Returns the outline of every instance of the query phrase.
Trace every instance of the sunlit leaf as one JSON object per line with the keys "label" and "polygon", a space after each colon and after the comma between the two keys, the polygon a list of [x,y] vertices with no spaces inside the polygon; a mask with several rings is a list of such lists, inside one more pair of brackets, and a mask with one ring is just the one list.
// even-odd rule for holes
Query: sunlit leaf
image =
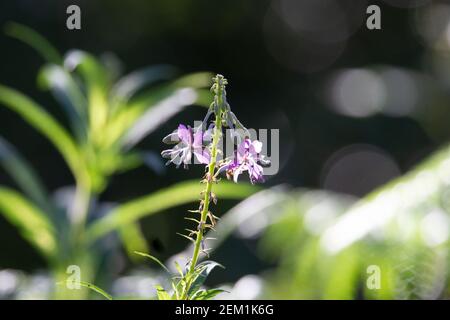
{"label": "sunlit leaf", "polygon": [[112,96],[120,99],[121,100],[127,100],[137,92],[144,87],[152,84],[157,81],[170,79],[171,77],[175,75],[175,68],[171,66],[167,65],[158,65],[156,66],[152,66],[139,70],[133,72],[121,78],[115,85],[112,89]]}
{"label": "sunlit leaf", "polygon": [[184,275],[182,269],[180,265],[177,261],[174,262],[175,266],[176,269],[180,275],[180,277],[184,277],[182,276]]}
{"label": "sunlit leaf", "polygon": [[[140,117],[138,119],[128,131],[122,140],[122,144],[128,148],[136,144],[153,131],[160,125],[178,113],[186,107],[195,103],[197,99],[197,91],[191,88],[182,88],[174,91],[166,98],[154,105],[153,105]],[[141,102],[143,107],[145,102],[141,100]]]}
{"label": "sunlit leaf", "polygon": [[103,142],[103,131],[107,122],[109,110],[107,91],[109,88],[109,83],[108,74],[105,68],[95,57],[88,53],[80,50],[72,50],[67,53],[64,59],[64,65],[69,71],[79,72],[82,76],[86,85],[85,89],[87,93],[89,125],[91,132],[91,138],[96,144],[101,145]]}
{"label": "sunlit leaf", "polygon": [[153,256],[149,254],[141,252],[135,251],[134,253],[141,256],[148,258],[152,260],[158,264],[160,266],[167,272],[170,274],[171,273],[170,271],[160,260]]}
{"label": "sunlit leaf", "polygon": [[189,296],[195,293],[203,284],[212,270],[217,267],[225,268],[220,264],[219,263],[212,261],[203,261],[197,265],[192,275],[192,278],[190,279],[191,283],[188,294]]}
{"label": "sunlit leaf", "polygon": [[[113,300],[113,297],[105,291],[97,286],[95,286],[95,285],[85,281],[80,281],[76,283],[83,287],[87,288],[93,291],[98,293],[108,300]],[[74,282],[70,280],[65,281],[67,282],[60,282],[56,284],[63,285],[70,284],[74,284]]]}
{"label": "sunlit leaf", "polygon": [[208,89],[196,89],[197,97],[195,104],[204,107],[209,107],[213,98],[213,96],[210,90]]}
{"label": "sunlit leaf", "polygon": [[[323,288],[322,297],[325,299],[351,299],[356,296],[357,292],[358,282],[361,276],[359,273],[361,269],[360,261],[358,255],[359,253],[356,247],[348,248],[341,255],[330,257],[320,256],[321,262],[324,266],[325,283],[326,283],[324,290]],[[331,269],[330,266],[334,266]]]}
{"label": "sunlit leaf", "polygon": [[87,52],[80,50],[72,50],[67,52],[64,58],[63,64],[65,68],[71,72],[79,72],[82,76],[88,87],[98,87],[102,89],[106,89],[108,82],[107,70],[105,68],[97,58]]}
{"label": "sunlit leaf", "polygon": [[66,112],[69,118],[72,128],[79,137],[85,139],[87,134],[87,101],[77,84],[69,73],[63,68],[57,65],[48,65],[41,69],[38,78],[40,86],[46,89],[50,89],[53,95]]}
{"label": "sunlit leaf", "polygon": [[211,74],[205,72],[201,73],[194,73],[186,75],[174,81],[149,90],[137,96],[131,100],[126,112],[135,116],[134,121],[132,117],[127,117],[128,121],[133,120],[133,122],[129,122],[124,128],[131,127],[120,141],[127,149],[136,144],[146,136],[152,132],[162,123],[166,121],[189,105],[197,104],[203,106],[209,106],[212,97],[210,91],[203,88],[209,87],[211,79]]}
{"label": "sunlit leaf", "polygon": [[[163,210],[198,200],[199,195],[204,186],[196,181],[188,181],[163,189],[159,190],[152,194],[131,201],[117,207],[104,217],[94,223],[88,228],[87,233],[88,241],[94,241],[107,233],[115,230],[122,225],[132,222],[149,215],[154,214]],[[214,187],[214,191],[219,199],[242,199],[257,191],[258,188],[248,184],[236,184],[224,181]]]}
{"label": "sunlit leaf", "polygon": [[50,141],[54,144],[64,158],[75,175],[82,176],[81,167],[82,166],[76,144],[71,137],[61,125],[48,113],[40,106],[30,99],[18,91],[0,85],[0,103],[4,105],[17,113],[26,121],[42,134]]}
{"label": "sunlit leaf", "polygon": [[171,300],[171,299],[170,295],[166,292],[164,288],[158,285],[154,287],[156,288],[158,300]]}
{"label": "sunlit leaf", "polygon": [[[180,300],[182,292],[178,285],[173,282],[172,280],[171,284],[173,291],[173,293],[171,299],[174,300]],[[179,281],[178,284],[180,283]]]}
{"label": "sunlit leaf", "polygon": [[6,25],[5,30],[6,34],[10,36],[20,40],[27,44],[36,50],[42,57],[48,61],[56,64],[60,64],[62,62],[62,58],[58,51],[43,37],[38,33],[32,29],[28,27],[14,22],[11,22]]}
{"label": "sunlit leaf", "polygon": [[193,300],[210,300],[220,293],[227,292],[226,290],[218,289],[211,289],[207,290],[201,289],[203,290],[199,290],[190,298]]}
{"label": "sunlit leaf", "polygon": [[209,72],[196,72],[198,73],[193,73],[185,75],[179,78],[173,82],[173,86],[181,88],[185,87],[189,87],[198,89],[208,87],[211,85],[211,80],[213,75]]}
{"label": "sunlit leaf", "polygon": [[411,208],[417,207],[426,203],[433,199],[440,194],[443,194],[448,187],[447,181],[450,181],[450,147],[446,147],[428,158],[415,168],[403,176],[393,180],[387,184],[375,190],[352,206],[339,220],[322,235],[322,244],[325,249],[334,253],[344,249],[365,236],[375,229],[385,226],[403,210],[405,203]]}
{"label": "sunlit leaf", "polygon": [[54,228],[46,214],[32,204],[16,191],[0,186],[0,213],[12,224],[16,226],[21,235],[42,253],[42,254],[50,259],[54,258],[57,252],[57,245],[54,232]]}
{"label": "sunlit leaf", "polygon": [[45,187],[38,176],[35,171],[17,151],[16,149],[0,136],[0,165],[4,167],[5,172],[11,176],[24,193],[32,199],[42,209],[49,209],[48,196]]}

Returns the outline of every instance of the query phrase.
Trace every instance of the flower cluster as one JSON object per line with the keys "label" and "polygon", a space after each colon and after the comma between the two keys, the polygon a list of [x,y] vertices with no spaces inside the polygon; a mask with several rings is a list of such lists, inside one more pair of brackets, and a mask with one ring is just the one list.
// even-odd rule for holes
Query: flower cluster
{"label": "flower cluster", "polygon": [[[167,144],[176,144],[174,148],[162,151],[161,155],[165,158],[169,159],[166,164],[174,163],[178,168],[182,163],[185,170],[193,161],[193,155],[196,163],[209,165],[211,160],[211,137],[214,124],[211,124],[208,130],[203,131],[204,124],[196,128],[180,124],[175,131],[164,138],[163,142]],[[259,140],[252,140],[245,135],[237,147],[232,157],[227,158],[221,161],[217,165],[218,169],[215,175],[216,176],[220,173],[225,172],[228,179],[232,179],[237,183],[239,175],[247,171],[251,183],[264,182],[263,171],[263,166],[270,164],[268,159],[261,154],[263,145]],[[227,118],[225,112],[224,117],[224,125],[232,130],[232,137],[237,136],[235,129],[234,123],[238,123],[242,126],[234,114]],[[244,128],[244,133],[249,131]]]}
{"label": "flower cluster", "polygon": [[249,177],[252,184],[256,182],[264,182],[263,169],[260,164],[265,165],[269,164],[269,161],[261,154],[262,148],[262,143],[257,140],[252,141],[248,138],[245,138],[239,145],[233,158],[227,161],[220,168],[218,172],[225,171],[228,179],[233,178],[233,181],[237,183],[239,175],[248,170]]}
{"label": "flower cluster", "polygon": [[201,128],[193,129],[191,127],[180,124],[177,130],[165,137],[162,141],[168,144],[177,144],[174,148],[162,151],[161,155],[165,158],[171,159],[166,164],[174,163],[178,168],[182,163],[186,169],[192,161],[192,154],[200,164],[209,164],[210,160],[210,153],[208,149],[203,146],[204,141],[206,141],[208,136],[210,136],[210,130],[203,132]]}

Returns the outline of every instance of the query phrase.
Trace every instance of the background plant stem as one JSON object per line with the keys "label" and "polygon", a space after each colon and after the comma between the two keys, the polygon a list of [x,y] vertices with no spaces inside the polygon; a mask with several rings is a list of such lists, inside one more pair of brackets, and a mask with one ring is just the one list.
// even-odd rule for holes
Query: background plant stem
{"label": "background plant stem", "polygon": [[76,247],[80,246],[81,243],[84,243],[84,232],[86,220],[88,214],[90,202],[92,196],[90,188],[87,184],[81,183],[77,183],[76,188],[74,200],[72,208],[71,216],[73,224],[73,245]]}

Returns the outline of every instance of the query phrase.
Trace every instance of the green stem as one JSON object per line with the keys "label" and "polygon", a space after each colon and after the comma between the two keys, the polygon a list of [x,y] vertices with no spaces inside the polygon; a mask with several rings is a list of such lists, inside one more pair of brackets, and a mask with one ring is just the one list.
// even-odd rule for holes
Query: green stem
{"label": "green stem", "polygon": [[90,203],[92,195],[91,193],[91,189],[88,184],[82,183],[77,183],[76,186],[75,196],[71,214],[72,214],[73,222],[72,239],[73,243],[72,244],[75,251],[82,249],[84,240],[84,234],[86,221]]}
{"label": "green stem", "polygon": [[217,148],[222,132],[222,121],[223,89],[218,85],[217,92],[217,103],[219,107],[215,120],[214,132],[211,150],[211,159],[208,168],[208,172],[206,178],[206,187],[204,193],[203,205],[201,213],[199,228],[196,237],[193,254],[188,272],[185,277],[188,281],[184,294],[182,298],[186,300],[191,283],[190,279],[195,269],[200,254],[200,250],[208,214],[209,210],[209,204],[211,200],[211,195],[217,161]]}
{"label": "green stem", "polygon": [[211,160],[208,171],[206,188],[203,201],[203,208],[201,213],[200,228],[196,238],[193,255],[189,271],[189,274],[193,272],[197,262],[200,250],[201,243],[203,238],[203,234],[207,217],[209,210],[209,206],[213,182],[214,172],[216,164],[217,154],[217,145],[220,138],[221,128],[221,118],[219,115],[216,119],[215,131],[213,141],[211,156]]}
{"label": "green stem", "polygon": [[[61,259],[54,267],[54,276],[57,282],[65,282],[68,276],[65,269],[70,265],[76,265],[80,267],[82,271],[82,277],[84,281],[92,281],[91,276],[93,273],[93,265],[89,250],[87,248],[84,238],[86,221],[89,210],[89,207],[92,195],[90,184],[81,182],[78,178],[76,182],[76,188],[70,214],[72,215],[72,227],[68,236],[69,246],[66,252],[60,252]],[[61,287],[56,288],[53,299],[86,299],[88,293],[84,290],[69,290],[62,284]]]}

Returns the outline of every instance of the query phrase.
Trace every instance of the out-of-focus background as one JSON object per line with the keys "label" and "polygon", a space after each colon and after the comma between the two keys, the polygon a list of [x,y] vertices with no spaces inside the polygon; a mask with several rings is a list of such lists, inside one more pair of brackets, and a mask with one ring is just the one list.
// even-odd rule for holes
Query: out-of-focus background
{"label": "out-of-focus background", "polygon": [[[40,33],[62,53],[75,49],[84,50],[113,64],[125,73],[151,65],[167,64],[177,67],[179,75],[197,72],[222,73],[229,79],[228,99],[238,118],[250,128],[280,129],[280,168],[276,176],[268,176],[262,191],[246,199],[220,199],[216,212],[224,218],[218,232],[222,240],[212,257],[227,267],[211,274],[207,286],[224,285],[231,293],[221,298],[382,298],[395,299],[448,298],[448,270],[449,202],[450,152],[446,149],[450,136],[450,5],[448,1],[408,0],[365,1],[361,0],[181,1],[46,1],[19,0],[0,2],[0,26],[12,21],[23,24]],[[52,286],[49,262],[26,241],[10,219],[0,216],[0,296],[6,298],[49,298]],[[51,143],[9,108],[0,108],[0,136],[17,149],[36,171],[50,193],[55,193],[74,183],[67,165]],[[66,127],[70,126],[64,113],[52,96],[37,85],[37,73],[46,61],[30,47],[2,32],[0,36],[0,84],[14,88],[36,101]],[[180,181],[199,179],[203,169],[194,167],[188,170],[159,166],[164,163],[153,157],[150,165],[142,165],[124,173],[113,173],[96,201],[123,203],[171,186]],[[119,245],[110,261],[98,268],[111,274],[106,280],[97,274],[97,284],[119,296],[152,297],[159,275],[153,265],[128,257]],[[184,212],[193,206],[183,203],[138,220],[149,251],[164,262],[186,248],[186,241],[175,233],[185,227]],[[190,123],[203,117],[205,108],[189,106],[165,121],[135,147],[157,154],[164,148],[160,140],[181,122]],[[82,29],[70,31],[66,27],[66,8],[73,3],[81,7]],[[366,8],[374,3],[381,8],[381,30],[368,30]],[[15,189],[14,179],[1,167],[0,185]]]}

